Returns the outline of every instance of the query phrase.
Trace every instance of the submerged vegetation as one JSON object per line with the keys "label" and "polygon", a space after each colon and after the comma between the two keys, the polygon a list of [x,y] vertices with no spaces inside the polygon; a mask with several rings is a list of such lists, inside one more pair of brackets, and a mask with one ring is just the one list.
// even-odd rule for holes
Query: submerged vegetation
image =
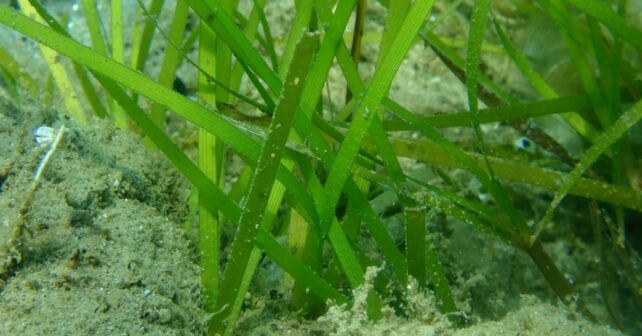
{"label": "submerged vegetation", "polygon": [[[595,314],[581,296],[583,286],[563,270],[544,244],[560,227],[585,238],[599,259],[597,274],[605,275],[600,283],[610,325],[623,330],[635,329],[642,303],[640,221],[642,209],[642,141],[638,123],[642,115],[642,82],[641,77],[642,28],[631,14],[641,6],[625,0],[541,0],[535,1],[447,0],[331,0],[295,1],[296,11],[285,36],[274,36],[265,11],[266,1],[138,0],[135,22],[124,22],[124,1],[112,0],[99,11],[95,0],[78,0],[91,43],[90,47],[73,38],[63,17],[56,17],[38,0],[18,0],[13,7],[0,4],[0,23],[38,42],[50,72],[48,86],[44,88],[19,63],[9,46],[0,43],[0,68],[5,90],[17,100],[42,95],[45,100],[59,95],[68,115],[80,124],[91,123],[95,117],[111,119],[117,127],[141,133],[148,145],[161,151],[194,186],[192,214],[198,214],[198,241],[204,309],[212,314],[208,326],[209,334],[230,334],[234,330],[257,267],[265,256],[288,275],[290,309],[312,317],[322,314],[328,303],[353,304],[352,290],[365,284],[369,267],[381,267],[367,296],[367,315],[372,320],[379,319],[386,304],[403,316],[411,288],[434,292],[441,310],[455,326],[468,323],[459,304],[439,246],[433,242],[430,221],[462,221],[528,255],[546,282],[563,303],[576,303],[578,311],[591,321]],[[432,114],[408,109],[390,93],[392,84],[411,48],[428,47],[465,87],[468,110]],[[169,116],[179,116],[196,128],[197,162],[191,160],[186,138],[175,139]],[[509,86],[491,67],[497,57],[511,61],[510,69],[528,89]],[[368,5],[386,9],[383,32],[365,30]],[[465,20],[468,31],[463,35],[439,35],[437,28],[454,17]],[[364,44],[379,46],[371,76],[361,75]],[[499,145],[489,125],[500,125],[517,135],[514,146]],[[176,73],[182,64],[197,70],[196,87],[186,88]],[[563,207],[589,209],[580,215],[583,227],[565,222],[568,216],[557,216]],[[342,98],[329,89],[332,66],[343,75]],[[150,72],[151,45],[161,45],[162,62]],[[395,235],[385,221],[393,215],[401,219],[403,235]],[[510,33],[515,21],[531,34],[526,38]],[[174,5],[169,23],[159,21],[162,9]],[[232,153],[243,161],[242,168],[230,168]],[[451,129],[471,130],[469,138],[454,136]]]}

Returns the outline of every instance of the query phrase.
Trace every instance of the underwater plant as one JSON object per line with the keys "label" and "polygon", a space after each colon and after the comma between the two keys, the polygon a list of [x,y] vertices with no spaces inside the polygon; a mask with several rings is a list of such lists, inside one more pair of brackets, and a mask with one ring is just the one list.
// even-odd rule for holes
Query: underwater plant
{"label": "underwater plant", "polygon": [[[574,305],[589,321],[595,315],[581,297],[581,285],[573,283],[544,244],[564,223],[559,209],[579,203],[587,209],[582,218],[590,224],[590,242],[599,252],[601,274],[615,268],[624,284],[617,295],[603,295],[612,326],[625,330],[636,327],[627,307],[642,308],[639,249],[639,220],[642,209],[641,139],[634,132],[642,115],[640,64],[642,29],[634,20],[627,0],[449,1],[421,0],[378,1],[352,0],[295,1],[295,14],[283,37],[273,36],[264,0],[244,1],[176,0],[168,26],[159,21],[165,0],[137,1],[138,20],[126,26],[123,0],[110,0],[109,11],[100,12],[94,0],[79,1],[92,47],[86,46],[38,0],[19,0],[14,8],[0,3],[0,23],[39,43],[51,77],[50,96],[61,95],[66,113],[79,124],[91,123],[94,117],[111,119],[117,127],[141,133],[148,145],[162,152],[194,187],[192,214],[198,216],[198,246],[204,309],[209,313],[208,334],[232,334],[260,263],[267,257],[288,275],[290,309],[312,317],[320,316],[330,303],[351,305],[355,299],[350,291],[373,281],[367,296],[367,317],[380,320],[387,305],[403,316],[411,287],[434,292],[441,312],[455,325],[467,324],[442,255],[448,252],[433,243],[430,223],[442,216],[444,222],[462,221],[529,257],[560,301]],[[390,94],[398,73],[412,48],[424,46],[465,86],[467,110],[428,115],[410,109]],[[0,41],[0,67],[6,90],[19,99],[40,89]],[[189,140],[171,137],[170,113],[196,128],[197,162],[182,145]],[[491,69],[489,55],[507,60],[528,90],[510,87]],[[386,10],[383,32],[365,30],[366,7],[376,5]],[[515,146],[500,146],[486,128],[498,124],[518,135]],[[436,28],[455,17],[466,19],[465,35],[439,36]],[[533,23],[531,41],[513,41],[509,20]],[[378,46],[371,76],[361,75],[365,44]],[[177,74],[181,64],[196,70],[195,87],[185,88]],[[152,77],[149,63],[153,44],[163,45],[162,58]],[[332,70],[341,74],[343,97],[332,96],[328,88],[337,80],[330,77]],[[231,174],[230,153],[243,160],[240,173]],[[404,234],[395,235],[385,220],[395,215]],[[471,131],[464,141],[450,132],[454,128]],[[370,267],[381,267],[374,281],[366,276]],[[456,174],[464,174],[475,186],[459,181]],[[523,207],[523,199],[547,203]],[[617,280],[603,280],[604,292]],[[126,41],[125,29],[131,30],[132,41]],[[63,56],[71,61],[68,67],[59,60]],[[409,158],[422,169],[407,164]],[[241,1],[250,9],[241,11]]]}

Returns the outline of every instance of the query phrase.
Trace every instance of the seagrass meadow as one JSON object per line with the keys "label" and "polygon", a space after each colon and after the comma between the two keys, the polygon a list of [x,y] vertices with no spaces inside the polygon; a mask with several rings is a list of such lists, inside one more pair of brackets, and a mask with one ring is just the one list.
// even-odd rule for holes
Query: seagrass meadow
{"label": "seagrass meadow", "polygon": [[460,335],[642,335],[642,21],[641,0],[133,0],[1,0],[0,13],[0,335]]}

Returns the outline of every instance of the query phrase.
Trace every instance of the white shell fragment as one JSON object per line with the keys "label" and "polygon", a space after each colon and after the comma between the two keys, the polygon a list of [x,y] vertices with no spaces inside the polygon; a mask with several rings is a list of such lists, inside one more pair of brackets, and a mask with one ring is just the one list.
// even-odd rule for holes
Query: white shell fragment
{"label": "white shell fragment", "polygon": [[54,139],[56,129],[48,126],[41,126],[33,131],[34,137],[35,135],[34,141],[40,145],[41,146],[49,145]]}

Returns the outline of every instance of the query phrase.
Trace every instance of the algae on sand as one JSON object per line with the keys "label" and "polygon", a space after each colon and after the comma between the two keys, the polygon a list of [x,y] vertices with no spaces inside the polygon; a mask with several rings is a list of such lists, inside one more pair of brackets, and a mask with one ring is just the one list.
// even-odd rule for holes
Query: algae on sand
{"label": "algae on sand", "polygon": [[[206,319],[201,306],[198,266],[194,263],[194,251],[176,222],[185,214],[185,193],[188,187],[163,158],[146,150],[135,136],[115,129],[108,122],[96,120],[88,128],[79,128],[50,109],[31,106],[19,108],[3,97],[0,101],[0,179],[0,259],[5,269],[0,276],[0,335],[60,335],[121,334],[180,335],[199,334]],[[43,125],[59,128],[64,121],[68,130],[46,169],[32,198],[23,209],[25,190],[30,186],[35,168],[44,152],[33,139],[33,130]],[[23,220],[24,229],[16,242],[7,241],[18,220]]]}

